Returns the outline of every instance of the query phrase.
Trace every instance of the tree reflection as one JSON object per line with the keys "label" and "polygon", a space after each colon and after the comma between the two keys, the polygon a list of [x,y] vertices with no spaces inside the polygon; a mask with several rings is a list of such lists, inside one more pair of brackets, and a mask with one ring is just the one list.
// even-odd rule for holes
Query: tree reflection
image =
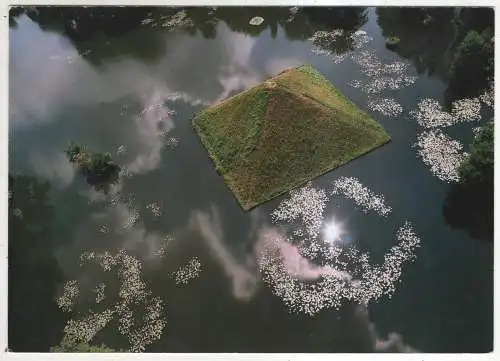
{"label": "tree reflection", "polygon": [[397,54],[404,58],[411,60],[419,74],[437,75],[446,80],[447,76],[451,46],[453,42],[454,30],[451,21],[454,15],[454,8],[429,8],[392,7],[388,8],[376,8],[377,21],[382,31],[383,36],[387,38],[394,36],[400,37],[400,44],[395,50]]}
{"label": "tree reflection", "polygon": [[[64,7],[46,6],[23,9],[31,20],[38,24],[42,30],[58,32],[66,36],[85,59],[94,65],[100,65],[103,60],[124,55],[128,55],[142,60],[153,61],[163,55],[166,50],[164,31],[171,30],[171,25],[192,36],[200,35],[207,39],[214,39],[217,35],[217,26],[222,22],[233,31],[256,37],[269,29],[271,36],[275,39],[280,28],[289,40],[306,40],[319,30],[344,29],[345,35],[339,38],[334,45],[338,54],[352,49],[351,34],[367,22],[366,7],[313,7],[299,8],[277,7],[183,7]],[[249,24],[250,19],[256,16],[264,17],[264,22],[258,26]],[[185,12],[185,21],[190,26],[183,26],[177,22],[180,12]]]}
{"label": "tree reflection", "polygon": [[452,64],[456,61],[457,49],[469,32],[473,30],[481,33],[489,28],[493,29],[494,19],[494,11],[490,8],[458,8],[451,7],[443,8],[400,8],[392,7],[390,8],[377,8],[377,21],[382,30],[382,34],[387,38],[394,36],[400,37],[400,43],[395,50],[398,55],[412,61],[419,74],[436,75],[449,84],[448,88],[445,92],[445,102],[447,107],[458,98],[471,95],[475,96],[478,91],[482,90],[480,86],[475,87],[472,83],[483,84],[489,80],[484,78],[485,71],[476,58],[469,62],[471,66],[458,72],[460,75],[469,74],[469,78],[475,81],[465,81],[461,78],[453,80],[451,72]]}
{"label": "tree reflection", "polygon": [[47,182],[41,183],[35,177],[9,175],[8,228],[9,232],[8,243],[8,343],[11,350],[18,352],[39,352],[48,351],[50,346],[59,342],[63,325],[66,317],[60,313],[54,299],[58,282],[62,281],[62,274],[56,259],[52,253],[52,246],[50,234],[54,213],[53,208],[49,202],[48,192],[50,186]]}
{"label": "tree reflection", "polygon": [[443,210],[443,216],[450,227],[467,231],[473,238],[489,241],[493,240],[494,219],[493,204],[493,187],[470,187],[460,184],[454,184],[451,188],[446,198]]}
{"label": "tree reflection", "polygon": [[25,11],[24,7],[20,6],[14,6],[9,8],[9,27],[16,28],[18,24],[17,23],[17,18],[23,14],[25,13]]}
{"label": "tree reflection", "polygon": [[494,173],[494,132],[493,121],[491,121],[483,126],[473,141],[469,149],[469,155],[459,168],[460,179],[460,183],[453,185],[447,197],[444,205],[443,214],[447,222],[452,228],[465,229],[472,237],[487,240],[493,240],[493,219]]}

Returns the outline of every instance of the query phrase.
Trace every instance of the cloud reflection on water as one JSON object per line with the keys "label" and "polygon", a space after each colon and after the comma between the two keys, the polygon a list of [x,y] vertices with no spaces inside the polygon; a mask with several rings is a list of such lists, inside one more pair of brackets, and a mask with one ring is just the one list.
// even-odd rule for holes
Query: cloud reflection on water
{"label": "cloud reflection on water", "polygon": [[224,236],[221,223],[217,209],[213,206],[211,214],[204,212],[194,212],[190,221],[192,226],[198,230],[215,258],[223,268],[226,275],[231,281],[233,296],[238,299],[243,301],[251,299],[257,292],[258,280],[255,266],[253,269],[239,262],[231,253],[224,243]]}

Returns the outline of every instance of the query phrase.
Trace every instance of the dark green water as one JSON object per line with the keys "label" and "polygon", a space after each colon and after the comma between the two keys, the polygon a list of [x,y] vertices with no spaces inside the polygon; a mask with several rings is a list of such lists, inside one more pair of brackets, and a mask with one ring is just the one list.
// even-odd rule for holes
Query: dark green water
{"label": "dark green water", "polygon": [[[311,53],[310,26],[299,20],[286,23],[287,12],[272,10],[253,11],[272,21],[259,31],[248,24],[249,13],[225,9],[220,21],[208,27],[201,19],[197,34],[140,25],[122,34],[95,33],[86,40],[72,41],[56,27],[43,30],[26,16],[19,17],[17,27],[10,30],[10,172],[51,181],[50,197],[55,210],[50,245],[66,280],[100,275],[82,275],[78,257],[83,250],[114,251],[124,247],[144,261],[145,277],[154,294],[165,299],[168,323],[163,337],[146,350],[153,352],[363,352],[375,350],[371,322],[381,340],[394,331],[402,336],[405,344],[424,352],[486,352],[492,349],[493,317],[493,244],[471,238],[466,231],[450,228],[443,216],[443,204],[450,187],[432,175],[411,146],[421,129],[408,114],[423,97],[442,100],[447,85],[438,72],[445,48],[439,41],[423,55],[417,47],[408,57],[427,61],[436,70],[430,74],[426,66],[410,66],[409,75],[419,75],[415,85],[390,93],[405,108],[401,116],[388,118],[367,109],[367,94],[348,85],[349,80],[362,78],[358,66],[349,59],[335,65],[328,57]],[[362,214],[348,201],[330,202],[326,214],[343,220],[349,236],[378,263],[395,242],[394,233],[405,220],[411,220],[422,241],[415,263],[406,266],[394,296],[370,305],[366,316],[347,305],[339,311],[322,312],[314,318],[291,314],[261,281],[245,300],[235,296],[243,273],[259,278],[252,261],[256,231],[270,222],[270,214],[283,197],[244,213],[214,168],[190,124],[190,115],[211,103],[253,85],[282,70],[308,62],[325,75],[346,96],[381,123],[392,137],[391,143],[313,181],[314,186],[326,188],[339,176],[352,176],[384,196],[394,210],[388,218]],[[82,143],[94,150],[111,152],[119,164],[128,166],[133,175],[122,182],[121,194],[134,194],[134,207],[141,213],[138,223],[128,231],[112,225],[123,223],[127,216],[125,209],[91,201],[91,189],[62,153],[69,141]],[[399,54],[385,50],[385,42],[375,9],[367,9],[365,20],[348,21],[352,28],[365,30],[373,40],[366,45],[385,63],[400,59]],[[176,147],[164,147],[157,116],[134,117],[142,109],[163,101],[176,111],[169,136],[179,139]],[[218,247],[210,246],[192,224],[193,216],[197,214],[219,215],[222,238]],[[168,275],[192,256],[198,256],[204,268],[199,278],[179,289]],[[166,232],[176,237],[168,256],[159,260],[151,253]],[[114,348],[128,347],[110,325],[95,338]],[[468,145],[472,139],[471,126],[456,126],[448,133]],[[146,206],[154,200],[161,206],[161,217],[154,217]],[[123,155],[115,155],[119,144],[128,148]],[[99,230],[103,223],[112,227],[105,235]],[[168,100],[175,91],[182,95],[179,100]],[[84,59],[77,54],[91,50]]]}

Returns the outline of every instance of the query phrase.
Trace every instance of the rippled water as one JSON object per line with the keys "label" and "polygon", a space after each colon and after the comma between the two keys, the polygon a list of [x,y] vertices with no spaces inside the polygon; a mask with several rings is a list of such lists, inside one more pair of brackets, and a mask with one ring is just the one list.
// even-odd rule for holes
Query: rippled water
{"label": "rippled water", "polygon": [[[411,61],[387,50],[375,9],[368,9],[366,22],[348,32],[309,34],[294,10],[275,23],[265,19],[283,15],[234,12],[211,28],[188,32],[194,25],[185,23],[183,14],[167,21],[159,16],[146,17],[141,25],[121,36],[99,34],[76,44],[56,30],[42,30],[25,15],[18,19],[18,27],[10,29],[10,171],[49,180],[56,214],[52,236],[62,240],[54,250],[66,280],[59,285],[61,312],[72,310],[75,298],[82,297],[76,309],[88,318],[68,323],[69,334],[84,322],[84,337],[111,347],[156,352],[353,352],[394,349],[430,352],[486,352],[492,347],[492,244],[472,239],[466,232],[452,229],[442,217],[443,203],[450,186],[434,175],[414,147],[430,122],[410,116],[426,98],[441,102],[446,85],[439,76],[418,71]],[[389,144],[313,181],[309,190],[300,191],[303,215],[296,213],[297,199],[286,195],[244,213],[214,168],[189,122],[193,113],[283,70],[308,62],[314,66],[350,99],[384,126],[393,139]],[[362,271],[369,264],[384,264],[384,256],[400,259],[395,244],[406,239],[420,241],[413,263],[404,264],[390,298],[384,296],[369,304],[341,301],[337,308],[315,306],[315,317],[289,309],[289,303],[301,303],[281,285],[262,280],[262,255],[265,236],[278,231],[297,241],[276,246],[296,272],[310,275],[290,288],[311,290],[310,274],[333,276],[328,264],[312,264],[316,249],[300,250],[300,239],[321,236],[325,227],[340,240],[339,247],[356,246],[347,258],[356,258]],[[63,150],[71,140],[97,151],[110,152],[122,168],[120,179],[105,195],[92,189],[67,160]],[[472,140],[479,101],[457,103],[454,112],[464,120],[446,130],[449,136],[466,145]],[[332,37],[335,41],[334,49],[317,48]],[[99,267],[85,267],[92,251]],[[251,18],[262,15],[262,26],[248,24]],[[141,306],[133,310],[128,302],[139,296]],[[376,280],[383,267],[366,273]],[[349,193],[348,184],[356,186],[359,193]],[[336,283],[325,276],[321,282]],[[487,93],[480,101],[490,102]],[[338,187],[332,196],[332,183]],[[111,277],[116,267],[118,277]]]}

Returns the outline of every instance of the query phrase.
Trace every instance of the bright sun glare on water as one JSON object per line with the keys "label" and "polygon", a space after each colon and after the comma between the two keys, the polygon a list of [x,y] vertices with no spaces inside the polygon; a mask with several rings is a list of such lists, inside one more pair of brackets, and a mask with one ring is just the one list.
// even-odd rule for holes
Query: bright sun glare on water
{"label": "bright sun glare on water", "polygon": [[342,233],[343,232],[340,224],[334,220],[333,220],[325,224],[323,233],[324,233],[325,240],[331,243],[335,242],[335,241],[339,240]]}

